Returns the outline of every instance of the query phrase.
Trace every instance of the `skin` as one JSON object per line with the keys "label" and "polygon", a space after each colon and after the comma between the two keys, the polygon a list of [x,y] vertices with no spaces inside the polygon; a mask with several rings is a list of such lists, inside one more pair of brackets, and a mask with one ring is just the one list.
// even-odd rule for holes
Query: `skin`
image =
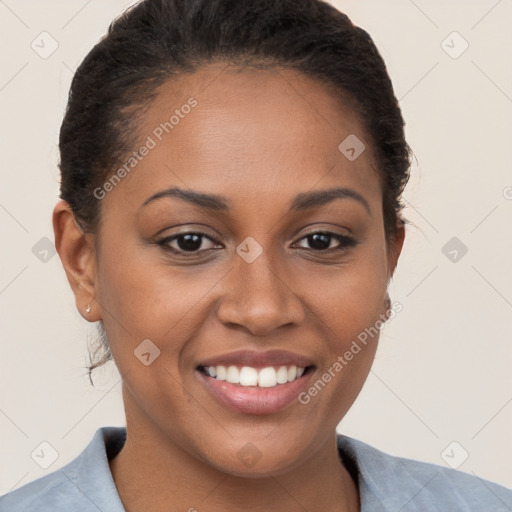
{"label": "skin", "polygon": [[[374,324],[386,310],[387,288],[403,244],[405,228],[397,226],[396,239],[386,244],[382,211],[382,192],[371,147],[359,117],[324,84],[292,70],[239,70],[216,63],[165,84],[135,126],[141,142],[191,96],[199,103],[101,202],[102,224],[95,234],[81,233],[66,202],[57,203],[53,217],[56,245],[82,316],[92,322],[103,320],[116,364],[122,376],[127,428],[127,443],[109,465],[127,512],[191,509],[214,511],[268,510],[359,511],[358,488],[339,458],[335,443],[336,427],[351,406],[367,378],[377,347],[377,336],[305,406],[297,401],[275,414],[251,415],[228,409],[213,399],[200,381],[195,367],[200,360],[238,350],[285,349],[311,358],[316,366],[310,384],[318,380],[364,329]],[[177,198],[163,198],[141,206],[151,195],[174,186],[225,196],[232,203],[228,212],[209,212]],[[287,211],[296,194],[334,187],[351,188],[367,201],[370,212],[358,201],[347,197],[301,212]],[[206,233],[215,240],[204,239],[198,252],[174,254],[155,243],[184,229]],[[339,247],[337,239],[329,237],[319,251],[305,235],[319,231],[352,236],[358,244],[327,255],[322,247]],[[352,163],[337,148],[350,133],[364,141],[367,149]],[[160,355],[147,367],[133,354],[136,347],[147,337],[160,349]],[[264,250],[254,262],[248,264],[235,250],[250,235]],[[236,454],[250,441],[262,455],[255,465],[247,468]],[[168,243],[177,250],[184,247],[175,240]]]}

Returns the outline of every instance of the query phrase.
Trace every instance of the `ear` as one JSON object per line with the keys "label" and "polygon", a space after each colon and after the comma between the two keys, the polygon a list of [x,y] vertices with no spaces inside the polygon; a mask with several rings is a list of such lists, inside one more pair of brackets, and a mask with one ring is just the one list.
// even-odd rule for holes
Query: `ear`
{"label": "ear", "polygon": [[394,239],[390,241],[388,252],[388,279],[391,279],[395,271],[398,261],[400,255],[402,250],[405,238],[405,223],[401,218],[397,219],[396,232]]}
{"label": "ear", "polygon": [[[95,235],[84,233],[76,221],[75,217],[68,203],[62,200],[56,204],[53,213],[53,225],[56,249],[59,255],[74,295],[77,308],[82,316],[87,320],[93,322],[101,320],[101,314],[99,306],[95,301],[96,293],[96,266]],[[90,311],[86,311],[90,305]]]}

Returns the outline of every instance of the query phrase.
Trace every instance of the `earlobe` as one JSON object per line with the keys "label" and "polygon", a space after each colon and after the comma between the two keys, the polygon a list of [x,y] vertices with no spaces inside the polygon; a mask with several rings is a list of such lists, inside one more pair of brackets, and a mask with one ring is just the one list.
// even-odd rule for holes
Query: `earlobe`
{"label": "earlobe", "polygon": [[59,255],[75,298],[76,305],[81,315],[89,321],[97,321],[101,319],[100,311],[95,300],[96,294],[96,257],[93,234],[85,233],[78,224],[71,208],[67,202],[61,200],[56,205],[53,212],[53,225],[56,249]]}

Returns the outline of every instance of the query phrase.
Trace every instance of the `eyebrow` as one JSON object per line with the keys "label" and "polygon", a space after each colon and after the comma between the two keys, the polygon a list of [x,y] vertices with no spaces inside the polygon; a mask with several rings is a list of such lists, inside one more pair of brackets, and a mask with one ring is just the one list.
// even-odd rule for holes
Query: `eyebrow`
{"label": "eyebrow", "polygon": [[[356,201],[363,205],[367,212],[371,215],[371,210],[368,201],[360,194],[353,189],[345,188],[330,188],[332,189],[319,190],[308,192],[298,194],[293,200],[290,207],[290,211],[301,211],[321,206],[329,203],[336,199],[351,199]],[[145,206],[154,201],[163,198],[177,198],[191,203],[208,210],[225,212],[229,210],[233,203],[228,198],[221,196],[212,194],[202,193],[188,189],[173,187],[154,194],[145,201],[142,206]]]}

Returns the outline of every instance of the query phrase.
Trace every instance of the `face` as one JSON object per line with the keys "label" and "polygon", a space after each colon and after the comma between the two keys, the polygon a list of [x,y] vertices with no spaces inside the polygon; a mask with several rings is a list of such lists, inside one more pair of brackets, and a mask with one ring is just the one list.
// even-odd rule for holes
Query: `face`
{"label": "face", "polygon": [[[158,436],[193,457],[223,471],[247,476],[285,471],[306,460],[309,454],[324,444],[356,398],[368,374],[376,349],[378,335],[361,344],[357,337],[384,316],[387,285],[396,262],[386,244],[382,211],[382,192],[370,145],[360,119],[324,85],[291,70],[232,70],[220,65],[210,65],[161,87],[157,97],[137,121],[139,159],[127,163],[128,173],[109,187],[101,200],[102,222],[98,233],[94,283],[95,307],[106,328],[114,358],[123,378],[123,390],[128,424],[137,425],[150,436]],[[352,133],[367,147],[356,159],[350,159],[337,148]],[[247,464],[246,454],[257,456],[257,464]],[[338,192],[318,194],[335,188]]]}

